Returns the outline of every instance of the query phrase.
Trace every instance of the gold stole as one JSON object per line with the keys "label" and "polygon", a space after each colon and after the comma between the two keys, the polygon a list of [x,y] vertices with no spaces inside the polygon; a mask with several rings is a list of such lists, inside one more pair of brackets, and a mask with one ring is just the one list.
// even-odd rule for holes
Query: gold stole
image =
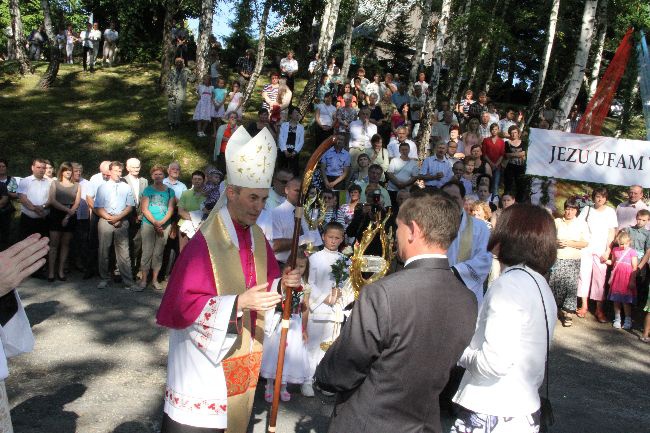
{"label": "gold stole", "polygon": [[471,257],[473,241],[473,218],[468,214],[464,214],[467,218],[466,226],[460,236],[459,249],[458,254],[457,263],[463,262],[467,260]]}
{"label": "gold stole", "polygon": [[[264,314],[257,314],[254,340],[251,333],[251,311],[243,311],[243,327],[236,341],[222,362],[227,388],[227,431],[231,433],[245,433],[250,419],[261,363],[264,332]],[[218,295],[240,295],[246,290],[245,276],[242,271],[239,250],[234,244],[218,210],[214,211],[200,229],[206,241],[212,265]],[[251,226],[254,249],[253,253],[257,285],[267,281],[267,259],[265,238],[262,231],[257,225]]]}

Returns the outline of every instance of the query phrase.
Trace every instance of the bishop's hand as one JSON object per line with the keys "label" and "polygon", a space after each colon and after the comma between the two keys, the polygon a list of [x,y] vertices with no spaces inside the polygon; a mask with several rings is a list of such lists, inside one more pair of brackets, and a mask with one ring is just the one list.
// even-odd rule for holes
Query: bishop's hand
{"label": "bishop's hand", "polygon": [[253,287],[247,290],[242,294],[238,296],[238,310],[240,311],[244,310],[265,311],[272,309],[282,300],[281,295],[274,291],[271,292],[267,291],[268,287],[268,283],[264,283]]}

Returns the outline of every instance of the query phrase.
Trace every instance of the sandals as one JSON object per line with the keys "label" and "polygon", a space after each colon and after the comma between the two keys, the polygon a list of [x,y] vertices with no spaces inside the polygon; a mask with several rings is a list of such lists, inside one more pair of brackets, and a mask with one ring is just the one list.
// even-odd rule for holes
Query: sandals
{"label": "sandals", "polygon": [[641,335],[640,340],[645,343],[650,343],[650,335],[649,337],[642,336]]}
{"label": "sandals", "polygon": [[564,327],[571,327],[573,323],[572,318],[571,316],[565,315],[562,321],[563,328]]}

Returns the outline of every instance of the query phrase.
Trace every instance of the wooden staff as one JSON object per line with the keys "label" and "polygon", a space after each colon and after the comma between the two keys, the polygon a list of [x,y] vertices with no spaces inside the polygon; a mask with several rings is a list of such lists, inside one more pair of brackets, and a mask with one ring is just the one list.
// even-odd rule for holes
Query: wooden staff
{"label": "wooden staff", "polygon": [[[334,144],[336,137],[331,136],[320,144],[311,156],[306,165],[298,200],[298,206],[295,210],[294,221],[294,227],[290,257],[292,258],[288,264],[290,269],[296,268],[296,258],[300,234],[303,211],[302,202],[306,196],[313,177],[314,171],[318,169],[318,164],[323,154]],[[277,414],[279,406],[284,360],[285,356],[287,335],[290,323],[292,296],[292,288],[286,286],[285,291],[285,298],[283,307],[278,357],[271,413],[269,422],[268,433],[276,433],[276,428]]]}

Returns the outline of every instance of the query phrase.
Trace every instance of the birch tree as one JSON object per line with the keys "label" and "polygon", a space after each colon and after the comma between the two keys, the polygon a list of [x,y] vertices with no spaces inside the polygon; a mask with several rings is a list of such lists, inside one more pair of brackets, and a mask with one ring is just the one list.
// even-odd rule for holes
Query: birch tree
{"label": "birch tree", "polygon": [[594,33],[594,21],[598,4],[598,0],[586,0],[582,20],[580,35],[575,57],[569,76],[569,82],[566,90],[560,102],[554,118],[553,129],[563,129],[566,122],[567,116],[577,97],[583,80]]}
{"label": "birch tree", "polygon": [[359,0],[352,0],[350,17],[349,18],[346,27],[346,32],[344,42],[344,51],[343,49],[344,56],[342,65],[341,70],[341,76],[347,79],[349,71],[351,62],[352,55],[351,50],[352,35],[354,24],[358,9]]}
{"label": "birch tree", "polygon": [[426,41],[433,12],[433,0],[425,0],[425,1],[422,7],[422,21],[416,38],[415,45],[416,51],[413,56],[411,62],[411,67],[409,75],[409,88],[412,89],[413,84],[416,80],[422,54]]}
{"label": "birch tree", "polygon": [[161,64],[161,71],[158,83],[158,90],[161,92],[165,91],[165,88],[170,71],[173,63],[175,52],[175,44],[172,38],[172,23],[179,5],[179,0],[167,0],[165,3],[165,15],[163,27],[162,55]]}
{"label": "birch tree", "polygon": [[56,40],[56,34],[52,22],[49,0],[40,0],[41,7],[44,15],[44,26],[49,40],[50,50],[50,59],[48,67],[45,73],[39,82],[39,86],[44,89],[51,87],[55,80],[58,73],[60,62],[60,52]]}
{"label": "birch tree", "polygon": [[608,24],[608,0],[600,0],[598,8],[598,16],[597,20],[598,30],[598,35],[595,55],[594,56],[593,65],[591,70],[591,74],[589,92],[589,100],[595,94],[598,84],[601,64]]}
{"label": "birch tree", "polygon": [[450,105],[454,107],[458,99],[458,95],[460,91],[460,85],[466,72],[468,59],[467,58],[467,39],[469,36],[469,23],[468,18],[473,0],[466,0],[464,11],[462,19],[465,20],[461,33],[462,37],[460,50],[457,58],[461,61],[456,78],[454,81],[453,87],[450,94]]}
{"label": "birch tree", "polygon": [[268,19],[272,4],[272,0],[265,0],[261,18],[259,22],[258,43],[255,66],[245,90],[243,97],[242,107],[245,106],[255,88],[264,63],[266,36],[266,31]]}
{"label": "birch tree", "polygon": [[19,69],[22,76],[31,72],[30,62],[25,49],[26,44],[19,5],[19,0],[10,0],[9,6],[10,10],[12,34],[15,44],[15,57],[19,65]]}
{"label": "birch tree", "polygon": [[208,72],[209,64],[208,53],[209,55],[209,37],[212,32],[212,27],[214,11],[215,0],[202,0],[201,5],[201,15],[199,19],[199,38],[197,43],[196,62],[196,76],[200,79]]}
{"label": "birch tree", "polygon": [[314,69],[315,72],[310,77],[301,96],[299,104],[299,111],[304,116],[313,100],[320,77],[319,71],[322,71],[325,64],[326,64],[334,37],[339,10],[341,0],[327,0],[325,5],[318,44],[318,61]]}
{"label": "birch tree", "polygon": [[446,34],[451,8],[451,0],[443,0],[437,29],[435,42],[433,50],[432,69],[432,73],[429,85],[429,95],[425,105],[419,132],[417,138],[419,159],[423,160],[426,156],[429,145],[429,139],[433,122],[433,116],[437,116],[436,103],[442,60],[442,55],[444,47]]}
{"label": "birch tree", "polygon": [[526,122],[530,122],[531,118],[536,112],[545,82],[546,77],[550,61],[552,49],[554,41],[560,5],[560,0],[553,0],[549,21],[549,25],[547,31],[545,48],[542,56],[543,62],[542,67],[539,73],[539,77],[536,85],[534,94],[531,100],[529,114],[527,117]]}

